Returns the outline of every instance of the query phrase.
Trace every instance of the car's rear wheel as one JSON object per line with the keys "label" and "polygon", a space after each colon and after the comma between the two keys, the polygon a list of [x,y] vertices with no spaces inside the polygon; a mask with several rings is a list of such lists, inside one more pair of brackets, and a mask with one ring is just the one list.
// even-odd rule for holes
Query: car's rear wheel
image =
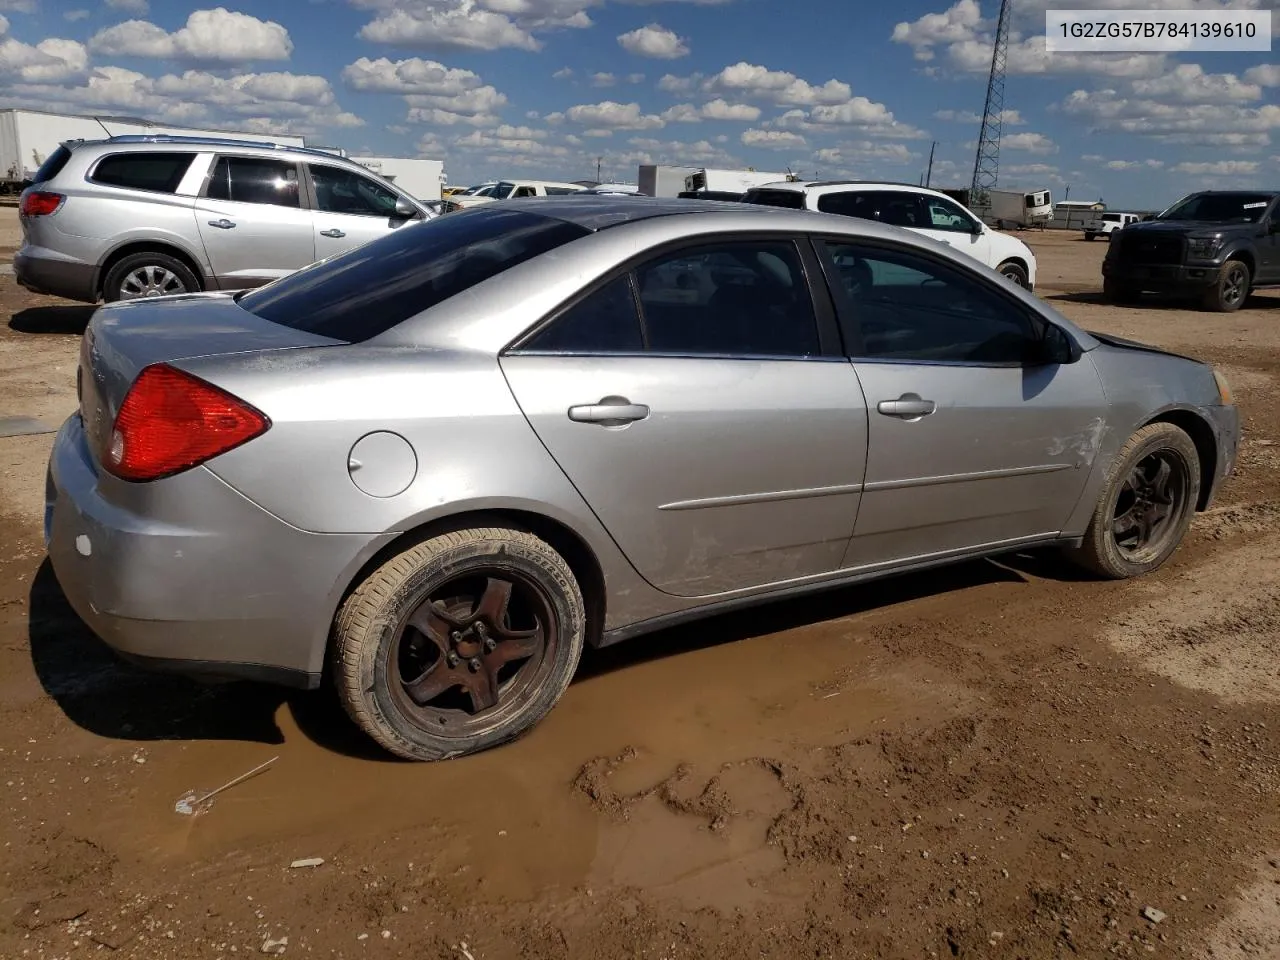
{"label": "car's rear wheel", "polygon": [[411,760],[438,760],[473,753],[519,737],[547,714],[565,691],[577,667],[585,636],[584,600],[570,566],[548,543],[523,530],[481,527],[440,535],[417,545],[379,566],[349,596],[336,619],[331,653],[335,683],[347,712],[361,729],[389,752]]}
{"label": "car's rear wheel", "polygon": [[1111,466],[1103,490],[1081,547],[1066,551],[1069,557],[1085,568],[1106,578],[1121,579],[1142,575],[1160,567],[1180,544],[1192,519],[1199,496],[1201,477],[1198,454],[1192,439],[1176,425],[1160,422],[1141,428],[1125,443]]}
{"label": "car's rear wheel", "polygon": [[1001,264],[997,270],[1003,275],[1025,289],[1028,285],[1028,277],[1027,272],[1020,264],[1010,261]]}
{"label": "car's rear wheel", "polygon": [[1086,231],[1084,234],[1084,239],[1088,241],[1092,241],[1096,238],[1097,234],[1093,232]]}
{"label": "car's rear wheel", "polygon": [[1104,297],[1107,301],[1118,304],[1134,304],[1140,299],[1141,294],[1139,289],[1123,284],[1108,278],[1103,282],[1103,291]]}
{"label": "car's rear wheel", "polygon": [[1251,284],[1251,273],[1247,264],[1238,260],[1231,260],[1223,265],[1214,283],[1205,293],[1203,303],[1205,309],[1216,312],[1232,312],[1240,309],[1248,298]]}
{"label": "car's rear wheel", "polygon": [[103,282],[103,299],[108,302],[172,295],[199,291],[200,287],[198,280],[187,265],[173,256],[158,252],[145,251],[125,256],[109,270]]}

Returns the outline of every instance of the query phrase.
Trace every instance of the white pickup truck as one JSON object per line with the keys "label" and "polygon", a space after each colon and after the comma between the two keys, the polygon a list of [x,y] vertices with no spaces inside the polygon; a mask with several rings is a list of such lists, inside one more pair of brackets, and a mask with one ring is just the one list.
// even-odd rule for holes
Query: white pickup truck
{"label": "white pickup truck", "polygon": [[1123,212],[1105,212],[1085,223],[1084,230],[1085,239],[1091,241],[1099,235],[1106,235],[1140,219],[1139,214]]}

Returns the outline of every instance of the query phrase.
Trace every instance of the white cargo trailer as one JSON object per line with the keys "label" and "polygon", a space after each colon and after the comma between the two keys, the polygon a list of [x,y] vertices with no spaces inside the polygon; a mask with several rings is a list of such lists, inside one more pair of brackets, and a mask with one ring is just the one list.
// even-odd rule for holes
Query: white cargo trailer
{"label": "white cargo trailer", "polygon": [[13,183],[30,178],[44,161],[62,142],[70,140],[98,140],[121,135],[152,135],[209,136],[257,141],[268,141],[289,146],[303,146],[305,142],[301,136],[227,131],[151,122],[134,118],[64,114],[22,109],[0,109],[0,179]]}
{"label": "white cargo trailer", "polygon": [[677,197],[681,192],[686,190],[686,178],[697,172],[698,168],[681,166],[644,164],[639,166],[638,175],[639,193],[656,197]]}
{"label": "white cargo trailer", "polygon": [[422,201],[432,201],[441,199],[441,190],[445,179],[443,161],[407,158],[366,157],[352,156],[352,161],[365,167]]}
{"label": "white cargo trailer", "polygon": [[1050,190],[1019,191],[1009,190],[992,190],[987,192],[987,204],[982,204],[981,197],[975,196],[970,189],[942,189],[943,193],[953,198],[979,216],[985,222],[996,227],[1027,227],[1046,226],[1053,217],[1052,197]]}
{"label": "white cargo trailer", "polygon": [[773,183],[784,182],[789,179],[789,174],[762,172],[749,169],[722,169],[700,168],[686,178],[685,191],[744,193],[751,188]]}

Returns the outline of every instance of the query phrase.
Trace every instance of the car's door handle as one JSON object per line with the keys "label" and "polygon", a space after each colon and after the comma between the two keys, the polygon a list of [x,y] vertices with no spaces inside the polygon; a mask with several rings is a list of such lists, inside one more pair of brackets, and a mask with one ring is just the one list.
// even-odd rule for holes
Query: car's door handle
{"label": "car's door handle", "polygon": [[568,416],[571,421],[582,423],[592,423],[607,426],[618,426],[645,419],[650,415],[650,408],[642,404],[634,404],[622,397],[605,397],[597,403],[571,406],[568,410]]}
{"label": "car's door handle", "polygon": [[897,417],[904,419],[917,419],[932,414],[937,409],[934,401],[922,399],[917,395],[908,393],[895,400],[881,401],[877,406],[878,412],[883,415]]}
{"label": "car's door handle", "polygon": [[330,238],[341,238],[345,236],[345,232],[336,228],[333,228],[321,231],[319,235]]}
{"label": "car's door handle", "polygon": [[218,220],[212,220],[208,222],[210,226],[221,229],[231,229],[235,227],[236,223],[225,218]]}

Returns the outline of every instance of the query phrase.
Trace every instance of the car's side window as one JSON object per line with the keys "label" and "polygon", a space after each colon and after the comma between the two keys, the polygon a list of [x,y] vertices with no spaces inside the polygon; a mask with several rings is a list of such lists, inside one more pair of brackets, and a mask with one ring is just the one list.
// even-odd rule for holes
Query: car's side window
{"label": "car's side window", "polygon": [[854,191],[840,191],[820,195],[817,199],[817,209],[821,212],[825,212],[848,216],[860,217],[866,219],[875,219],[874,210],[870,203],[868,194]]}
{"label": "car's side window", "polygon": [[935,230],[968,233],[974,232],[977,223],[960,207],[951,201],[929,196],[922,196],[929,217],[928,228]]}
{"label": "car's side window", "polygon": [[102,158],[95,167],[90,178],[95,183],[131,189],[170,194],[175,193],[191,165],[195,153],[152,153],[134,152],[109,155]]}
{"label": "car's side window", "polygon": [[535,188],[528,186],[520,186],[512,193],[513,198],[522,198],[535,196]]}
{"label": "car's side window", "polygon": [[1032,315],[963,269],[903,250],[874,247],[828,240],[821,245],[847,293],[853,321],[858,325],[863,346],[860,356],[870,359],[998,365],[1021,364],[1032,356],[1044,330]]}
{"label": "car's side window", "polygon": [[223,156],[216,162],[206,194],[210,199],[298,208],[300,201],[297,169],[294,163],[267,158]]}
{"label": "car's side window", "polygon": [[603,354],[630,353],[643,351],[641,325],[629,273],[608,283],[559,315],[546,327],[534,335],[521,346],[521,351],[536,352]]}
{"label": "car's side window", "polygon": [[398,198],[396,194],[366,177],[353,172],[326,165],[310,164],[308,168],[314,185],[317,207],[322,212],[387,218],[394,215]]}
{"label": "car's side window", "polygon": [[792,241],[760,240],[711,243],[684,249],[647,262],[635,271],[648,349],[656,353],[733,356],[804,357],[820,355],[821,349],[815,311],[798,249]]}
{"label": "car's side window", "polygon": [[918,195],[909,191],[843,191],[821,195],[818,199],[818,210],[882,222],[887,224],[904,227],[924,228],[929,226]]}

